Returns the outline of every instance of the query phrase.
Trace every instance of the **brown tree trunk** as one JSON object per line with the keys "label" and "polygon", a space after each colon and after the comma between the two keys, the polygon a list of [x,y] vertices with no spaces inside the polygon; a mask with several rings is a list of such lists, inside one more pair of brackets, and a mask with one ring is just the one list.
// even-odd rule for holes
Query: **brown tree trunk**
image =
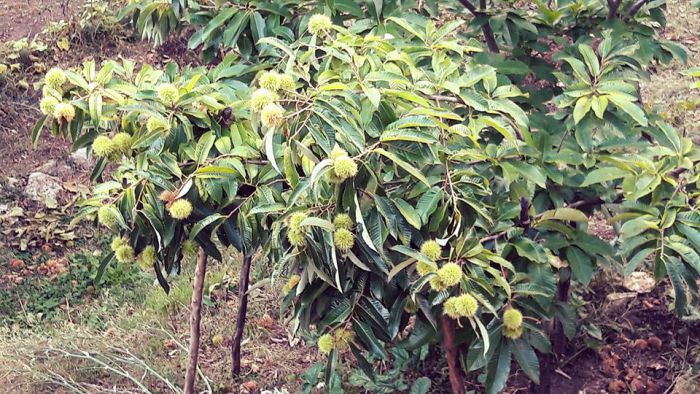
{"label": "brown tree trunk", "polygon": [[244,256],[241,270],[239,278],[239,307],[235,333],[233,338],[231,351],[232,353],[232,374],[234,378],[238,377],[240,375],[241,367],[241,344],[244,330],[247,311],[248,298],[249,278],[252,256]]}
{"label": "brown tree trunk", "polygon": [[452,394],[466,394],[465,379],[465,375],[460,364],[458,347],[455,343],[455,321],[446,315],[442,315],[441,322],[443,334],[443,343],[445,350],[446,357],[448,365],[450,385]]}
{"label": "brown tree trunk", "polygon": [[[555,317],[552,321],[550,335],[550,339],[552,343],[552,354],[545,354],[542,358],[542,364],[540,380],[540,384],[534,387],[533,391],[538,394],[549,394],[551,390],[552,377],[558,366],[558,357],[562,355],[566,349],[566,339],[561,321]],[[556,302],[563,304],[568,303],[571,281],[571,269],[566,267],[559,270],[559,282],[557,286]]]}
{"label": "brown tree trunk", "polygon": [[197,368],[200,338],[201,309],[207,258],[206,252],[201,247],[199,250],[194,278],[190,317],[191,334],[188,365],[186,373],[184,391],[185,394],[193,394],[195,390],[195,383]]}

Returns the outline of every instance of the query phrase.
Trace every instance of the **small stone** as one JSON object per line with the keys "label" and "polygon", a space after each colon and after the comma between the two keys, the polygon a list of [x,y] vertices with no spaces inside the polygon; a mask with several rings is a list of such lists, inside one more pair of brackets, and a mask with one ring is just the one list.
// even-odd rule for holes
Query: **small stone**
{"label": "small stone", "polygon": [[71,154],[69,158],[70,162],[75,166],[81,168],[89,168],[92,164],[92,158],[89,154],[86,148],[80,148]]}
{"label": "small stone", "polygon": [[629,302],[637,297],[637,293],[633,292],[622,292],[618,293],[611,293],[606,296],[606,308],[613,311],[624,308]]}
{"label": "small stone", "polygon": [[638,293],[647,293],[653,290],[656,285],[656,282],[653,277],[650,273],[640,271],[631,273],[628,277],[626,277],[622,285],[629,290]]}
{"label": "small stone", "polygon": [[58,178],[39,172],[34,172],[29,175],[27,184],[25,188],[24,193],[32,200],[44,203],[47,201],[57,201],[58,193],[63,190],[62,182]]}

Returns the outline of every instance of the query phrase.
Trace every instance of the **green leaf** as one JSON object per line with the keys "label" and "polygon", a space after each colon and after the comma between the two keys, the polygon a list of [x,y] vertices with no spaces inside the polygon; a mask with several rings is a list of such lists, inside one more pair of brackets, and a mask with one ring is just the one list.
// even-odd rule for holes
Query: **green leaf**
{"label": "green leaf", "polygon": [[357,319],[353,319],[352,323],[354,328],[354,330],[358,337],[370,352],[372,354],[382,359],[386,359],[388,357],[386,353],[383,348],[383,344],[376,337],[370,328],[365,324],[361,322]]}
{"label": "green leaf", "polygon": [[198,164],[202,164],[206,161],[213,146],[216,140],[216,135],[212,132],[208,132],[201,136],[196,147],[194,156]]}
{"label": "green leaf", "polygon": [[590,256],[577,247],[570,247],[566,249],[566,257],[574,275],[574,278],[585,286],[589,284],[591,280],[594,268],[594,264]]}
{"label": "green leaf", "polygon": [[640,234],[645,231],[651,229],[658,230],[658,220],[648,215],[644,215],[628,221],[623,224],[621,228],[621,237],[624,239],[629,239],[635,236]]}
{"label": "green leaf", "polygon": [[546,188],[546,178],[543,172],[540,168],[534,166],[523,162],[515,161],[510,161],[506,162],[501,162],[500,164],[503,169],[511,173],[518,173],[528,180],[533,182],[542,188]]}
{"label": "green leaf", "polygon": [[573,113],[574,121],[577,125],[585,115],[591,110],[592,102],[590,96],[583,96],[577,100]]}
{"label": "green leaf", "polygon": [[[400,263],[396,265],[392,268],[387,276],[387,282],[389,282],[399,273],[405,269],[413,264],[414,264],[414,259],[409,258]],[[434,265],[433,261],[430,264]],[[401,245],[396,245],[399,246],[403,246]],[[437,266],[434,267],[437,269]]]}
{"label": "green leaf", "polygon": [[378,109],[381,101],[381,94],[378,88],[365,88],[363,85],[363,90],[365,93],[367,97],[375,108],[376,109]]}
{"label": "green leaf", "polygon": [[36,147],[38,143],[39,138],[48,118],[48,115],[42,115],[36,123],[32,129],[31,138],[33,146]]}
{"label": "green leaf", "polygon": [[587,67],[591,75],[596,76],[600,75],[600,63],[597,56],[593,50],[589,45],[584,44],[579,44],[578,49],[583,57]]}
{"label": "green leaf", "polygon": [[247,214],[253,215],[265,213],[281,212],[285,210],[286,206],[280,203],[273,203],[269,204],[264,204],[253,207]]}
{"label": "green leaf", "polygon": [[195,224],[190,231],[189,236],[189,240],[194,240],[197,236],[202,230],[210,225],[219,221],[226,218],[226,216],[219,214],[213,214],[202,219]]}
{"label": "green leaf", "polygon": [[596,169],[587,174],[584,180],[580,186],[584,187],[617,179],[624,177],[631,173],[616,167],[602,167],[597,169]]}
{"label": "green leaf", "polygon": [[435,264],[434,262],[424,255],[418,251],[406,246],[402,245],[395,245],[391,247],[391,251],[395,251],[405,255],[419,261],[421,261],[427,264]]}
{"label": "green leaf", "polygon": [[308,217],[302,221],[301,226],[313,226],[322,228],[330,232],[334,232],[335,228],[331,222],[327,220],[316,217]]}
{"label": "green leaf", "polygon": [[522,370],[535,384],[539,384],[539,362],[536,354],[532,348],[524,339],[521,338],[514,341],[512,349],[515,357]]}
{"label": "green leaf", "polygon": [[396,164],[405,170],[414,177],[422,182],[429,187],[431,186],[427,178],[416,169],[415,167],[396,156],[396,155],[381,148],[377,148],[372,151],[377,153],[391,160]]}
{"label": "green leaf", "polygon": [[590,84],[590,77],[587,71],[584,63],[579,60],[575,58],[569,57],[565,57],[561,59],[565,61],[571,66],[575,76],[582,82],[586,84]]}
{"label": "green leaf", "polygon": [[488,367],[486,383],[487,387],[487,394],[496,394],[500,392],[504,389],[510,373],[511,361],[511,343],[506,342],[498,348],[498,353],[492,357]]}
{"label": "green leaf", "polygon": [[640,263],[646,260],[646,258],[656,251],[656,248],[647,248],[642,250],[635,254],[635,256],[628,260],[623,272],[625,276],[627,276],[634,272]]}
{"label": "green leaf", "polygon": [[675,295],[674,308],[677,314],[681,316],[688,314],[687,293],[687,287],[684,282],[683,275],[685,269],[679,259],[671,256],[668,256],[664,263],[667,272]]}
{"label": "green leaf", "polygon": [[443,190],[438,188],[432,188],[424,193],[419,200],[416,206],[416,211],[420,216],[422,223],[427,223],[430,216],[436,209],[438,204],[442,199],[444,194]]}
{"label": "green leaf", "polygon": [[368,362],[362,353],[361,350],[351,343],[350,346],[351,351],[358,362],[359,366],[362,371],[370,380],[375,381],[375,377],[372,365]]}
{"label": "green leaf", "polygon": [[265,151],[267,158],[270,162],[275,170],[280,174],[282,174],[282,172],[279,168],[276,161],[274,147],[275,130],[271,129],[265,134],[264,139]]}
{"label": "green leaf", "polygon": [[609,100],[620,109],[626,113],[639,124],[644,127],[648,126],[648,121],[644,112],[641,108],[632,102],[628,100],[623,96],[613,93],[608,95]]}
{"label": "green leaf", "polygon": [[421,377],[415,380],[410,389],[410,394],[428,394],[430,390],[432,382],[428,377]]}
{"label": "green leaf", "polygon": [[553,219],[565,221],[583,222],[587,222],[588,218],[585,213],[584,213],[579,210],[571,208],[557,208],[559,209],[549,210],[544,212],[540,214],[540,220],[549,220]]}
{"label": "green leaf", "polygon": [[591,100],[591,107],[596,115],[599,119],[603,119],[605,111],[607,107],[608,103],[608,98],[605,96],[593,96]]}
{"label": "green leaf", "polygon": [[220,179],[235,178],[243,175],[233,168],[228,167],[209,165],[198,169],[193,173],[196,177],[208,179],[209,178],[222,178]]}
{"label": "green leaf", "polygon": [[411,205],[402,199],[398,198],[393,200],[393,201],[400,212],[410,225],[411,225],[417,229],[420,229],[422,225],[421,217]]}
{"label": "green leaf", "polygon": [[427,144],[435,143],[437,140],[430,134],[421,131],[415,130],[402,130],[388,129],[382,133],[381,138],[381,142],[405,141],[422,143]]}

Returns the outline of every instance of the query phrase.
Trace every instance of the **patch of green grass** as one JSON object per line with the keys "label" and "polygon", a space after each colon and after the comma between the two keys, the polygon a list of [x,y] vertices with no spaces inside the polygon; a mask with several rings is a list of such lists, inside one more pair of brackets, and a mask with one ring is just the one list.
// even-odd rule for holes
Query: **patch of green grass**
{"label": "patch of green grass", "polygon": [[95,274],[100,263],[99,259],[91,254],[83,252],[68,256],[69,262],[66,271],[52,280],[46,277],[37,276],[28,278],[21,284],[8,291],[0,292],[0,326],[18,324],[22,326],[35,326],[41,323],[53,321],[59,319],[75,307],[83,304],[88,299],[96,296],[103,291],[111,291],[114,299],[122,301],[134,297],[134,289],[146,281],[146,275],[135,266],[129,266],[118,264],[111,264],[105,271],[100,284],[96,286],[94,282]]}

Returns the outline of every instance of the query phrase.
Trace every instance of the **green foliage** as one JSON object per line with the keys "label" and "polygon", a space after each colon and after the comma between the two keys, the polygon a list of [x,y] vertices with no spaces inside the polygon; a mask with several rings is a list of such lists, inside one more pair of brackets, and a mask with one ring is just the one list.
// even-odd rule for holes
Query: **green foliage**
{"label": "green foliage", "polygon": [[[268,43],[260,42],[261,38],[277,39],[288,42],[295,41],[307,28],[311,15],[325,13],[331,15],[337,23],[347,19],[353,20],[355,32],[371,32],[379,34],[386,32],[386,21],[388,17],[416,7],[418,2],[412,1],[407,2],[392,0],[383,1],[353,0],[298,2],[265,1],[255,0],[242,1],[234,0],[218,1],[213,4],[203,4],[197,1],[187,0],[175,0],[171,2],[156,0],[136,0],[131,2],[121,10],[119,18],[123,20],[129,20],[143,38],[152,41],[157,45],[163,43],[167,35],[184,25],[194,25],[197,30],[189,39],[188,48],[202,50],[206,59],[213,59],[222,50],[233,48],[248,62],[254,62],[258,59],[269,55],[275,48]],[[437,14],[437,8],[435,4],[430,4],[430,13]]]}
{"label": "green foliage", "polygon": [[50,321],[61,316],[62,308],[67,305],[73,308],[83,303],[86,297],[98,295],[101,289],[116,289],[116,291],[128,291],[143,283],[144,278],[137,268],[132,266],[114,266],[107,269],[99,286],[94,284],[94,276],[99,264],[99,259],[89,254],[76,254],[68,258],[65,272],[57,274],[55,278],[41,277],[28,277],[20,284],[14,287],[12,291],[4,291],[0,293],[0,325],[18,324],[22,326],[33,326],[45,321]]}
{"label": "green foliage", "polygon": [[[271,6],[208,8],[193,3],[134,2],[128,10],[144,35],[159,42],[183,20],[204,20],[190,42],[212,51],[235,46],[241,55],[228,55],[213,69],[135,69],[134,62],[106,62],[100,70],[88,62],[80,72],[65,71],[67,82],[44,88],[44,94],[72,107],[72,116],[64,105],[39,121],[36,135],[50,119],[52,130],[72,138],[74,148],[89,146],[101,157],[92,178],[98,180],[92,198],[84,202],[80,217],[100,217],[100,222],[127,239],[138,257],[148,246],[157,252],[153,272],[167,291],[167,276],[180,272],[182,257],[195,241],[213,258],[222,259],[217,245],[232,246],[249,256],[260,249],[275,264],[273,275],[296,278],[286,289],[281,310],[291,312],[295,332],[317,337],[326,333],[327,365],[310,369],[309,382],[322,374],[329,392],[345,384],[337,373],[341,352],[352,352],[365,376],[355,375],[355,383],[367,378],[380,390],[386,382],[372,373],[372,362],[397,358],[397,351],[415,355],[441,341],[443,313],[460,321],[455,337],[462,343],[462,364],[470,371],[482,371],[488,393],[504,388],[513,358],[528,377],[539,382],[539,354],[550,352],[546,322],[559,319],[570,337],[576,334],[576,305],[556,297],[557,284],[589,285],[600,261],[621,263],[628,274],[653,256],[656,278],[668,276],[675,291],[675,311],[686,318],[696,311],[700,265],[700,216],[694,211],[698,190],[700,151],[640,103],[639,85],[650,63],[686,57],[683,48],[659,38],[655,27],[664,23],[663,2],[644,3],[641,7],[592,1],[538,3],[536,12],[497,1],[487,15],[477,10],[471,27],[481,27],[490,53],[461,19],[438,21],[417,13],[394,13],[377,2],[363,9],[371,15],[369,22],[347,9],[322,9],[337,22],[349,18],[348,29],[318,16],[310,30],[303,24],[322,8],[290,14]],[[611,212],[622,232],[610,243],[587,231],[588,216],[599,207]],[[350,346],[338,346],[329,335],[351,329],[354,333]],[[111,180],[100,179],[106,165],[112,166]],[[509,55],[493,54],[500,47]]]}

